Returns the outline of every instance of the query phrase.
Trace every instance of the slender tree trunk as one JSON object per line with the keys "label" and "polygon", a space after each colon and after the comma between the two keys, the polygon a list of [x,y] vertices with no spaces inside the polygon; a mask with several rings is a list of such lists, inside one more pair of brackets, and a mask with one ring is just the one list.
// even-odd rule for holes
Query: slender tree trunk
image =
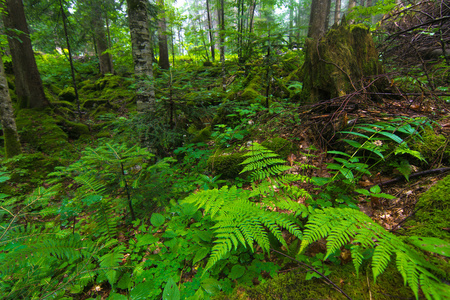
{"label": "slender tree trunk", "polygon": [[335,6],[334,23],[337,24],[338,24],[340,20],[341,4],[341,0],[336,0],[335,4],[336,8]]}
{"label": "slender tree trunk", "polygon": [[288,39],[289,47],[292,47],[293,39],[293,33],[294,15],[294,0],[290,0],[289,5],[289,18]]}
{"label": "slender tree trunk", "polygon": [[219,38],[220,40],[220,59],[222,67],[222,88],[225,93],[226,89],[226,85],[225,66],[225,30],[224,9],[224,0],[220,0],[219,16],[220,28]]}
{"label": "slender tree trunk", "polygon": [[212,60],[214,63],[215,59],[215,47],[213,35],[213,31],[211,19],[210,9],[209,0],[206,0],[207,11],[208,25],[209,34],[211,53]]}
{"label": "slender tree trunk", "polygon": [[104,52],[108,50],[108,46],[107,33],[105,29],[105,23],[103,17],[103,13],[100,1],[95,0],[91,2],[92,24],[94,33],[94,37],[96,44],[97,54],[99,59],[100,71],[102,75],[109,73],[113,73],[112,64],[112,58],[110,54]]}
{"label": "slender tree trunk", "polygon": [[14,116],[13,109],[10,96],[3,63],[1,55],[0,56],[0,112],[1,122],[3,130],[4,143],[5,147],[5,157],[10,158],[21,153],[22,153],[21,145],[20,143]]}
{"label": "slender tree trunk", "polygon": [[37,67],[31,42],[23,5],[22,0],[5,0],[5,6],[6,13],[2,14],[5,27],[7,30],[9,47],[10,47],[13,64],[13,68],[15,77],[16,93],[18,97],[19,108],[41,108],[50,104],[46,97],[44,91],[41,78]]}
{"label": "slender tree trunk", "polygon": [[158,0],[157,2],[159,7],[158,22],[158,34],[159,56],[159,60],[158,65],[163,69],[169,69],[170,67],[167,38],[166,26],[165,9],[164,0]]}
{"label": "slender tree trunk", "polygon": [[78,116],[80,120],[82,119],[81,114],[79,97],[75,77],[74,69],[71,50],[68,34],[66,20],[66,16],[65,14],[63,5],[62,0],[60,0],[60,6],[63,23],[63,25],[66,41],[69,56],[69,60],[71,69],[72,80],[75,94],[78,112]]}
{"label": "slender tree trunk", "polygon": [[147,0],[127,0],[128,8],[128,15],[132,47],[132,52],[134,63],[134,71],[136,79],[136,94],[137,112],[144,112],[154,110],[155,102],[155,94],[153,82],[152,54],[151,51],[151,42],[148,23]]}

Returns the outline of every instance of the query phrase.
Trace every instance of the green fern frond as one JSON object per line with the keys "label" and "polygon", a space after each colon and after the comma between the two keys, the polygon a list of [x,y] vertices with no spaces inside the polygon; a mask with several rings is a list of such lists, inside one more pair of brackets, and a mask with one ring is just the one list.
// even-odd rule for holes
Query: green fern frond
{"label": "green fern frond", "polygon": [[419,288],[421,288],[427,299],[442,299],[450,290],[450,288],[444,284],[428,270],[437,270],[425,258],[416,252],[393,234],[387,231],[362,212],[349,208],[325,208],[327,209],[317,210],[311,213],[303,235],[303,239],[300,251],[303,251],[309,244],[322,238],[327,238],[327,257],[344,245],[351,244],[351,251],[354,265],[357,272],[363,261],[363,256],[362,252],[366,249],[374,248],[374,252],[372,258],[372,270],[375,280],[379,275],[383,273],[390,261],[392,255],[395,254],[397,267],[405,282],[413,291],[418,300]]}

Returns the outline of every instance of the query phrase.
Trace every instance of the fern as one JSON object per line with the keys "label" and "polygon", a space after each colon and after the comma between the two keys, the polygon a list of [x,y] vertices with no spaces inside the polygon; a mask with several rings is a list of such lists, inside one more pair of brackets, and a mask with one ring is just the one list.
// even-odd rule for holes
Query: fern
{"label": "fern", "polygon": [[438,271],[434,266],[427,262],[423,256],[417,253],[400,239],[377,224],[373,220],[363,213],[357,210],[349,208],[328,208],[321,210],[317,210],[311,213],[304,232],[300,252],[304,250],[309,244],[322,238],[327,238],[327,249],[326,258],[344,245],[350,244],[353,261],[357,272],[363,261],[363,257],[362,252],[366,249],[375,248],[372,259],[372,268],[374,279],[383,273],[390,261],[393,254],[396,254],[396,262],[397,268],[404,279],[405,284],[409,285],[417,299],[419,294],[419,288],[421,288],[427,299],[443,299],[449,291],[449,287],[442,283],[429,271]]}
{"label": "fern", "polygon": [[[307,192],[299,188],[293,188],[288,185],[294,181],[304,181],[306,177],[292,174],[281,174],[291,168],[281,165],[286,162],[278,158],[276,154],[258,144],[254,144],[247,154],[248,158],[243,162],[245,166],[242,172],[251,171],[250,177],[259,184],[253,183],[251,191],[238,188],[225,186],[220,189],[205,190],[189,196],[183,201],[194,204],[199,208],[204,209],[205,214],[209,214],[215,224],[213,228],[216,239],[213,246],[211,256],[205,268],[205,272],[212,267],[229,252],[241,245],[253,252],[255,251],[255,243],[265,252],[270,251],[269,231],[282,245],[287,246],[282,234],[282,230],[286,230],[297,238],[302,239],[302,234],[296,220],[288,214],[276,212],[273,208],[289,209],[296,216],[301,215],[305,218],[309,212],[305,206],[293,201],[288,196],[284,197],[282,191],[287,191],[290,196],[295,195],[293,198],[301,196],[310,197]],[[252,202],[256,198],[265,198],[262,203]]]}

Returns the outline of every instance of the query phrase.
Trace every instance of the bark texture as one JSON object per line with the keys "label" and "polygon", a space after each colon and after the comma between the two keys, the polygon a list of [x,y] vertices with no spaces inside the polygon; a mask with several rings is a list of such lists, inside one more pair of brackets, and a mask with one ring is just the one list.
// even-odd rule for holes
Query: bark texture
{"label": "bark texture", "polygon": [[94,0],[91,2],[92,12],[92,22],[94,37],[96,44],[97,54],[99,58],[99,62],[100,72],[103,75],[109,73],[114,73],[111,53],[103,53],[108,50],[108,44],[105,26],[101,4],[98,0]]}
{"label": "bark texture", "polygon": [[147,6],[147,0],[127,0],[128,8],[128,15],[132,46],[132,54],[134,62],[134,71],[136,79],[136,94],[137,112],[143,112],[153,110],[155,105],[155,95],[153,79],[152,57],[151,46],[151,41],[149,32]]}
{"label": "bark texture", "polygon": [[10,96],[1,55],[0,56],[0,109],[1,123],[3,128],[3,132],[5,148],[5,157],[9,158],[22,153],[21,146],[13,113],[13,109]]}
{"label": "bark texture", "polygon": [[308,37],[317,40],[324,36],[327,28],[327,24],[328,16],[330,8],[330,0],[313,0],[311,6],[310,22],[309,23]]}
{"label": "bark texture", "polygon": [[[302,100],[307,103],[313,103],[338,97],[360,90],[363,86],[364,82],[363,78],[382,73],[382,67],[378,60],[378,53],[376,49],[371,35],[367,27],[363,25],[349,25],[344,22],[341,25],[332,27],[325,37],[320,40],[316,40],[308,39],[306,43],[306,53],[305,62],[302,68],[303,85],[302,94]],[[383,89],[384,81],[378,81],[370,87],[376,89]]]}
{"label": "bark texture", "polygon": [[22,0],[5,0],[5,8],[6,12],[3,16],[4,24],[7,32],[9,45],[11,52],[13,64],[13,69],[15,77],[16,92],[20,108],[41,108],[50,105],[45,95],[39,72],[35,60],[24,11]]}
{"label": "bark texture", "polygon": [[163,69],[169,69],[170,67],[168,48],[168,44],[166,31],[167,31],[166,27],[165,8],[164,4],[164,0],[158,0],[158,5],[160,10],[158,24],[158,34],[159,56],[159,60],[158,65]]}

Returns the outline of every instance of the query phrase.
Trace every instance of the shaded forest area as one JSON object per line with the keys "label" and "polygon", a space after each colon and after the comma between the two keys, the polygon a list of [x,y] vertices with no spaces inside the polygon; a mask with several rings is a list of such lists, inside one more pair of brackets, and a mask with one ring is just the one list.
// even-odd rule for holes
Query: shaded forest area
{"label": "shaded forest area", "polygon": [[0,186],[0,299],[448,299],[450,290],[450,150],[448,146],[450,130],[450,5],[444,0],[406,1],[323,1],[215,1],[175,3],[159,0],[96,1],[5,0],[0,7],[3,23],[0,81],[0,111],[2,124]]}

